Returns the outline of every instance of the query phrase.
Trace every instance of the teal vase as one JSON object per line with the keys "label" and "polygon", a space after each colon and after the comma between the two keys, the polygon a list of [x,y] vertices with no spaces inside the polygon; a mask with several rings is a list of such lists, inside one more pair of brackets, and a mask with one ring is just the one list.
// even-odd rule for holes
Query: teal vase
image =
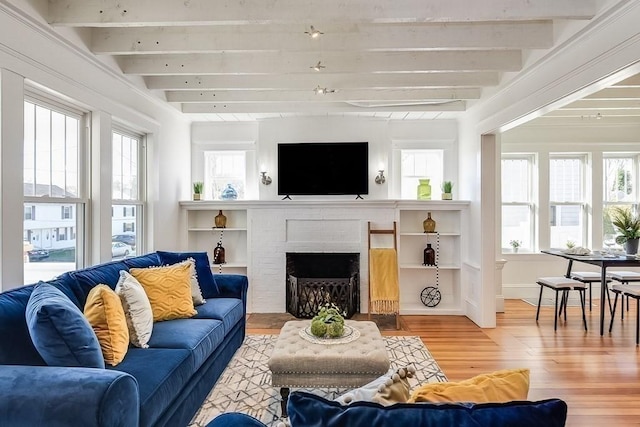
{"label": "teal vase", "polygon": [[417,199],[420,200],[430,200],[431,198],[431,190],[430,179],[419,179],[419,184],[417,188]]}

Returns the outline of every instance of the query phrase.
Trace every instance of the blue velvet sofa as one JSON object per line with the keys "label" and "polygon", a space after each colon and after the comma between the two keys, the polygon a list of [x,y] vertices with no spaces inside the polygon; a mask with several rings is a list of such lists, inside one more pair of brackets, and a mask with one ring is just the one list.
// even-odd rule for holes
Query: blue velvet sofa
{"label": "blue velvet sofa", "polygon": [[[460,403],[399,403],[389,406],[364,401],[343,405],[306,392],[296,391],[290,395],[287,408],[291,427],[382,427],[405,426],[440,427],[565,427],[567,412],[567,404],[559,399],[550,399],[539,401],[516,401],[504,403],[486,403],[482,404]],[[263,423],[247,415],[239,413],[225,413],[212,420],[206,427],[266,427]]]}
{"label": "blue velvet sofa", "polygon": [[81,311],[91,288],[101,283],[115,289],[121,270],[169,264],[191,255],[195,256],[198,279],[205,279],[209,285],[200,287],[207,303],[196,307],[197,315],[187,319],[178,319],[155,323],[148,349],[130,346],[123,361],[114,367],[94,368],[47,366],[33,344],[25,318],[25,310],[35,285],[20,287],[0,294],[0,425],[5,427],[22,426],[81,426],[85,427],[186,426],[195,414],[234,354],[244,340],[246,311],[247,277],[242,275],[211,274],[206,253],[153,252],[149,254],[66,273],[48,282],[63,292]]}

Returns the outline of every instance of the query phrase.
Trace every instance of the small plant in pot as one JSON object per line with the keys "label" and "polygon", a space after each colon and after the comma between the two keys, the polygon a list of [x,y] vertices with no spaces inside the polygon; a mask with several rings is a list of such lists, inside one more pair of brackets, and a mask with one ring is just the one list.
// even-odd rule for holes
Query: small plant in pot
{"label": "small plant in pot", "polygon": [[636,254],[638,251],[638,244],[640,240],[640,217],[637,215],[632,213],[631,209],[627,207],[613,207],[610,213],[610,216],[612,224],[618,233],[615,239],[617,244],[623,245],[627,254],[632,255]]}
{"label": "small plant in pot", "polygon": [[514,253],[518,253],[519,248],[521,247],[522,243],[520,240],[512,240],[508,243],[511,245],[513,252]]}
{"label": "small plant in pot", "polygon": [[341,313],[338,307],[332,303],[328,303],[321,307],[317,315],[312,319],[310,328],[311,332],[314,336],[323,338],[325,337],[334,338],[338,338],[342,336],[344,332],[344,313]]}
{"label": "small plant in pot", "polygon": [[193,200],[201,200],[204,185],[203,182],[193,182]]}
{"label": "small plant in pot", "polygon": [[452,181],[444,181],[441,186],[442,190],[442,200],[452,200],[452,191],[453,185]]}

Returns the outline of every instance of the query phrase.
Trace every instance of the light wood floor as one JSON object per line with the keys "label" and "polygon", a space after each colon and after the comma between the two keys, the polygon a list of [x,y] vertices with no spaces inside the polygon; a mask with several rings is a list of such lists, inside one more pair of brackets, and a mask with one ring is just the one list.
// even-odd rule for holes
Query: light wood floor
{"label": "light wood floor", "polygon": [[[401,331],[393,330],[394,321],[385,317],[374,316],[384,335],[416,335],[420,337],[450,380],[462,380],[478,374],[506,368],[526,367],[531,370],[529,399],[535,400],[557,397],[566,401],[569,407],[568,426],[592,427],[609,426],[640,426],[640,350],[635,344],[635,306],[633,300],[626,319],[621,323],[618,310],[612,333],[608,333],[608,315],[604,337],[599,336],[599,306],[594,306],[592,314],[587,311],[588,333],[582,327],[579,307],[569,307],[567,324],[560,320],[557,332],[553,331],[553,308],[542,307],[539,324],[535,322],[535,307],[520,300],[506,300],[504,314],[497,314],[497,328],[481,329],[464,316],[401,316]],[[292,319],[289,315],[253,314],[248,317],[248,333],[277,333],[284,321]]]}

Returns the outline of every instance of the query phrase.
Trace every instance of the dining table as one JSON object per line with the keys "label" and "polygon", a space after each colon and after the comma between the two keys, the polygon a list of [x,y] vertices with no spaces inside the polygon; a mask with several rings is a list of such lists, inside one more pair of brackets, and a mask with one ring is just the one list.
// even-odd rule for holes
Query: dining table
{"label": "dining table", "polygon": [[606,283],[607,272],[607,268],[618,267],[640,267],[640,259],[635,255],[631,255],[616,253],[608,253],[595,251],[584,254],[568,253],[569,251],[558,249],[550,249],[540,251],[545,254],[561,257],[568,260],[568,264],[565,277],[570,278],[574,261],[601,267],[601,282],[600,313],[600,335],[604,335],[605,307],[604,301],[606,297],[607,287]]}

